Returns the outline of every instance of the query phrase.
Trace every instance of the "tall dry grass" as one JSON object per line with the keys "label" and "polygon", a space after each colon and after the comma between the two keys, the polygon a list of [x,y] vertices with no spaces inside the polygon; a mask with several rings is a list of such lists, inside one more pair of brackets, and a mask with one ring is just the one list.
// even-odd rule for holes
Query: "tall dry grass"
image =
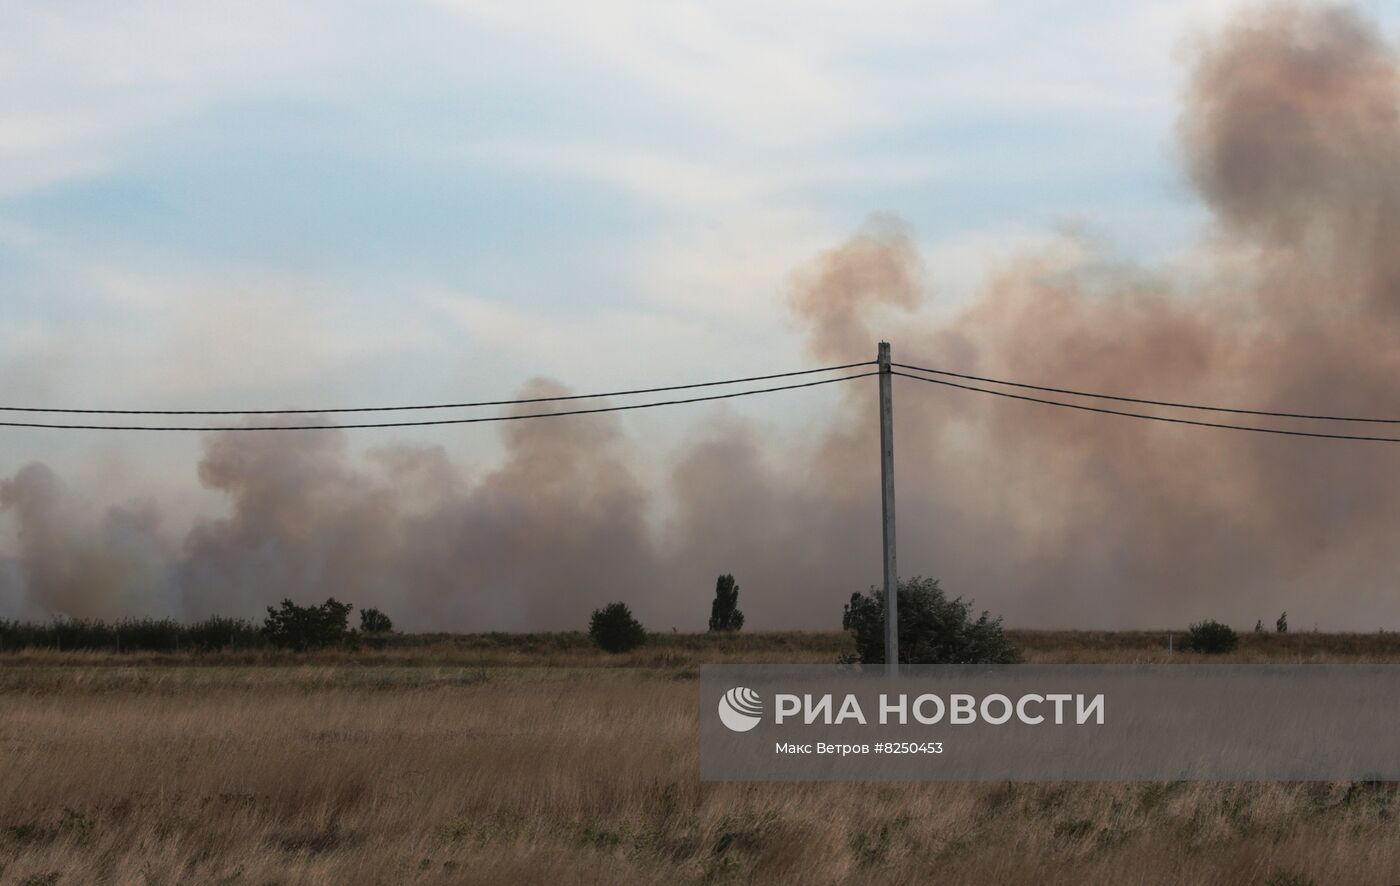
{"label": "tall dry grass", "polygon": [[[129,662],[34,653],[0,659],[0,883],[507,883],[802,882],[1323,884],[1400,882],[1400,800],[1387,784],[701,784],[697,778],[697,684],[677,642],[679,660],[634,667],[588,667],[584,650],[567,667],[508,667],[447,659],[317,660],[301,664]],[[1076,634],[1063,644],[1067,658],[1106,655],[1115,638]],[[1137,660],[1143,644],[1123,644],[1117,660]],[[1053,647],[1032,652],[1040,661],[1053,659]]]}

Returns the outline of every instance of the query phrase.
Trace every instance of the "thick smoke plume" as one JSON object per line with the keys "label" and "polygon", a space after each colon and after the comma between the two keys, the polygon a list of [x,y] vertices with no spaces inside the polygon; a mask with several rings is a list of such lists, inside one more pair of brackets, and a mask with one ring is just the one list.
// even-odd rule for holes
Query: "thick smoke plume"
{"label": "thick smoke plume", "polygon": [[[927,359],[984,375],[1049,382],[1058,386],[1287,411],[1400,417],[1395,385],[1400,362],[1400,251],[1400,62],[1371,25],[1343,9],[1282,5],[1244,16],[1200,52],[1179,127],[1193,180],[1217,219],[1213,272],[1192,283],[1099,260],[1064,269],[1026,258],[1010,266],[961,317],[917,346]],[[1400,452],[1383,444],[1345,444],[1186,428],[1089,415],[959,392],[910,391],[903,402],[922,395],[927,409],[907,416],[902,439],[930,453],[940,491],[928,509],[955,587],[985,586],[1023,622],[1169,623],[1216,613],[1244,621],[1277,609],[1311,613],[1310,621],[1358,628],[1400,616],[1393,540],[1400,499],[1390,493],[1400,476]],[[957,551],[996,551],[1005,572],[992,580]],[[1344,432],[1374,433],[1385,426],[1341,427]]]}
{"label": "thick smoke plume", "polygon": [[73,615],[116,618],[154,608],[169,608],[165,568],[170,552],[160,539],[160,516],[153,502],[109,508],[99,517],[89,517],[48,467],[34,462],[0,483],[0,510],[12,514],[18,524],[18,540],[22,554],[0,574],[0,600],[17,614],[30,616]]}
{"label": "thick smoke plume", "polygon": [[[669,487],[643,483],[631,467],[638,453],[613,416],[505,424],[503,463],[468,477],[438,447],[398,447],[355,458],[342,431],[209,436],[198,477],[229,497],[230,515],[196,525],[179,545],[165,540],[151,505],[87,513],[45,466],[31,465],[0,485],[0,508],[18,525],[18,558],[0,565],[0,604],[33,612],[104,615],[158,611],[189,617],[215,612],[245,615],[284,595],[303,601],[335,596],[387,609],[408,628],[577,628],[594,605],[625,598],[653,627],[702,625],[715,574],[735,572],[752,626],[833,628],[846,595],[880,578],[874,382],[850,385],[826,432],[778,447],[770,434],[736,419],[716,421],[668,462]],[[1400,416],[1400,60],[1370,23],[1346,9],[1277,5],[1249,12],[1198,49],[1179,127],[1189,174],[1216,221],[1190,270],[1133,268],[1082,245],[1075,257],[1034,253],[1011,258],[955,318],[928,321],[925,277],[911,231],[885,216],[795,274],[789,302],[814,358],[833,363],[872,357],[877,337],[892,339],[897,360],[1074,388],[1277,410]],[[1023,626],[1154,626],[1211,616],[1247,624],[1286,609],[1301,622],[1356,629],[1400,623],[1400,555],[1393,541],[1400,517],[1400,446],[1306,440],[1173,426],[1052,409],[897,379],[896,406],[901,573],[927,573]],[[539,380],[526,395],[558,389]]]}
{"label": "thick smoke plume", "polygon": [[[209,437],[199,469],[204,484],[227,493],[234,507],[229,517],[200,524],[190,532],[176,571],[187,614],[255,611],[273,593],[307,601],[335,592],[343,599],[390,608],[407,624],[425,628],[479,626],[507,629],[577,626],[596,602],[657,584],[660,575],[646,521],[647,496],[627,468],[629,446],[613,417],[601,416],[567,420],[502,424],[506,456],[502,465],[478,478],[462,477],[441,448],[405,446],[370,451],[366,465],[355,464],[342,431],[291,432],[298,436],[221,434]],[[568,393],[552,382],[536,381],[521,392],[527,398]]]}

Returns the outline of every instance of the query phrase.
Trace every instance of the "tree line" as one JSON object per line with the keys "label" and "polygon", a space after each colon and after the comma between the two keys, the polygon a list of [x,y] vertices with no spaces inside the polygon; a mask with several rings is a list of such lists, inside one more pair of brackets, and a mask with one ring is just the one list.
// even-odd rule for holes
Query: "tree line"
{"label": "tree line", "polygon": [[116,621],[70,618],[58,618],[42,623],[0,619],[0,651],[39,648],[75,651],[210,652],[228,650],[285,649],[294,651],[357,646],[362,638],[383,636],[394,631],[391,619],[376,607],[360,610],[358,631],[351,628],[349,618],[353,606],[331,598],[319,605],[299,606],[288,600],[267,609],[268,614],[261,625],[243,618],[214,617],[185,624],[172,619],[130,618]]}
{"label": "tree line", "polygon": [[[393,632],[393,621],[376,607],[360,610],[358,631],[349,626],[353,605],[330,598],[318,605],[300,605],[284,599],[278,607],[269,606],[261,625],[247,619],[215,617],[183,625],[172,619],[129,619],[113,622],[85,619],[56,619],[45,624],[0,620],[0,651],[30,648],[166,652],[277,649],[299,652],[332,648],[357,648],[365,638],[381,638]],[[974,617],[970,603],[946,596],[935,580],[915,577],[899,583],[901,661],[909,663],[934,662],[988,663],[1018,661],[1019,654],[1002,632],[1001,620],[984,612]],[[847,661],[883,664],[884,594],[873,586],[868,593],[854,593],[843,609],[841,626],[852,635],[856,651]],[[588,634],[599,648],[610,653],[623,653],[646,644],[649,633],[624,602],[616,601],[592,611]],[[739,604],[740,586],[731,573],[717,576],[708,623],[709,632],[719,634],[739,632],[746,622]]]}
{"label": "tree line", "polygon": [[[118,621],[64,618],[38,623],[0,619],[0,651],[40,648],[75,651],[94,650],[167,652],[278,649],[300,652],[331,648],[358,648],[363,640],[380,641],[394,631],[392,619],[378,608],[360,609],[358,630],[349,624],[354,605],[331,598],[318,605],[299,605],[284,599],[278,607],[269,607],[261,624],[242,618],[215,617],[184,624],[171,619],[125,619]],[[1001,618],[974,611],[969,601],[947,597],[936,579],[914,577],[898,582],[900,663],[1009,663],[1021,660],[1020,653],[1004,634]],[[872,586],[867,593],[854,592],[842,610],[841,628],[851,635],[856,650],[842,659],[848,663],[884,664],[884,591]],[[613,601],[592,612],[587,633],[602,651],[621,654],[646,644],[649,633],[623,601]],[[740,588],[732,573],[717,576],[708,622],[711,634],[739,632],[746,619],[738,604]],[[1238,647],[1238,635],[1226,624],[1209,620],[1192,624],[1180,637],[1180,650],[1201,653],[1228,653]],[[1275,633],[1288,633],[1287,612],[1275,621]],[[1255,625],[1256,634],[1264,631],[1262,620]]]}

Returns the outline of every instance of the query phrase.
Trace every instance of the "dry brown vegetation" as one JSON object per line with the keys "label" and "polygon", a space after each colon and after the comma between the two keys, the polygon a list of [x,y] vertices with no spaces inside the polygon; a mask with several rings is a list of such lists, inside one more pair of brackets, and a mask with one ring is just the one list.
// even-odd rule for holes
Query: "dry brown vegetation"
{"label": "dry brown vegetation", "polygon": [[[602,656],[571,635],[419,638],[386,649],[291,658],[277,655],[147,656],[37,652],[0,655],[0,883],[457,883],[829,882],[1315,884],[1400,882],[1400,799],[1384,784],[702,784],[697,779],[696,666],[705,661],[829,661],[849,647],[839,634],[781,634],[713,638],[666,634],[629,656]],[[1389,635],[1250,635],[1227,661],[1400,661],[1400,639]],[[1166,661],[1165,634],[1017,633],[1016,638],[1035,661]]]}

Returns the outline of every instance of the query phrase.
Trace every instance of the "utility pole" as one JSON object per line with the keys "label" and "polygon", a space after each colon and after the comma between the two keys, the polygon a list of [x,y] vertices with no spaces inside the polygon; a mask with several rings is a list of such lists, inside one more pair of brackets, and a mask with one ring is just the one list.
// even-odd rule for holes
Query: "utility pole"
{"label": "utility pole", "polygon": [[881,341],[878,346],[879,386],[879,402],[881,454],[883,553],[883,575],[886,610],[885,615],[885,642],[886,676],[897,677],[899,671],[898,650],[897,587],[893,445],[892,386],[890,347],[889,342]]}

